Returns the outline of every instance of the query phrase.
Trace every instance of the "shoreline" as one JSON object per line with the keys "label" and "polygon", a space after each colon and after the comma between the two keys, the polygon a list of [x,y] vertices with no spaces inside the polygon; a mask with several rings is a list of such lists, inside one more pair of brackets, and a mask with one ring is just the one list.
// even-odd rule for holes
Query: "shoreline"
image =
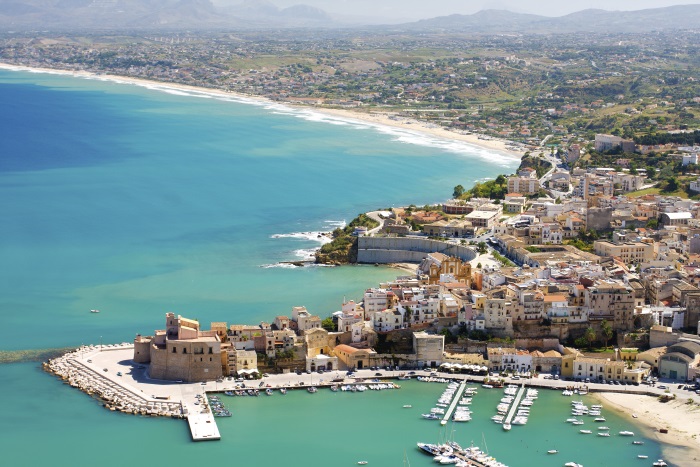
{"label": "shoreline", "polygon": [[[683,399],[678,399],[664,403],[651,396],[632,394],[596,392],[590,394],[613,410],[644,430],[646,436],[653,439],[661,444],[664,459],[676,465],[687,465],[691,458],[694,463],[700,462],[700,418],[697,413],[700,409],[696,403],[692,406],[687,406]],[[668,433],[659,433],[660,428],[668,429]],[[632,418],[633,412],[639,418]]]}
{"label": "shoreline", "polygon": [[371,109],[367,112],[345,109],[327,108],[282,101],[275,101],[263,96],[249,95],[231,91],[174,83],[93,72],[89,71],[46,68],[18,65],[0,62],[0,70],[52,74],[87,79],[113,82],[119,84],[128,84],[161,91],[182,91],[232,99],[237,99],[241,103],[252,105],[278,106],[295,111],[308,111],[319,115],[352,123],[367,124],[377,130],[399,130],[409,135],[418,135],[444,141],[462,143],[475,149],[498,153],[500,155],[519,160],[526,150],[518,151],[507,148],[518,143],[474,133],[464,134],[418,120],[402,117],[397,117],[395,112],[387,112]]}

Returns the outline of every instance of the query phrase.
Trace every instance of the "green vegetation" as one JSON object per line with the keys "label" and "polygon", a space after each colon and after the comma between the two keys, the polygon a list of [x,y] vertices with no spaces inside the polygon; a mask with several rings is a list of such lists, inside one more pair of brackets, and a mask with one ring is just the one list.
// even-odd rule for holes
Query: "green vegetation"
{"label": "green vegetation", "polygon": [[504,266],[509,267],[515,266],[515,264],[502,255],[495,251],[492,251],[492,256]]}
{"label": "green vegetation", "polygon": [[[483,183],[477,182],[471,189],[464,191],[460,198],[468,200],[475,197],[478,198],[490,198],[496,200],[502,200],[508,192],[508,185],[506,176],[500,175],[494,180],[488,181]],[[458,185],[455,189],[455,193],[457,192],[457,188],[462,185]]]}
{"label": "green vegetation", "polygon": [[322,322],[322,328],[330,332],[334,332],[337,331],[337,324],[333,319],[332,317],[326,317]]}
{"label": "green vegetation", "polygon": [[524,168],[535,168],[538,178],[540,178],[552,168],[551,163],[541,157],[534,156],[527,153],[522,157],[520,165],[518,171]]}
{"label": "green vegetation", "polygon": [[524,249],[532,253],[538,253],[543,251],[535,246],[526,246],[528,247],[524,247]]}
{"label": "green vegetation", "polygon": [[373,220],[363,213],[354,219],[343,229],[339,228],[335,229],[332,233],[333,239],[330,243],[323,245],[315,255],[316,263],[327,264],[342,264],[355,263],[357,260],[357,237],[352,235],[354,231],[355,227],[363,226],[369,229],[375,228],[379,225],[377,221]]}

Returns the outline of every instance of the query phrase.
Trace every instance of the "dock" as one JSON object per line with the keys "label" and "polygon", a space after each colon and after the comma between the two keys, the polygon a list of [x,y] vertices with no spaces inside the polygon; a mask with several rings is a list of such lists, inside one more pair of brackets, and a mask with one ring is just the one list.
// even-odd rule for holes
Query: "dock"
{"label": "dock", "polygon": [[441,425],[446,425],[453,413],[463,393],[466,386],[466,381],[462,381],[462,382],[458,388],[452,401],[441,422],[440,421]]}
{"label": "dock", "polygon": [[522,398],[526,390],[524,383],[518,391],[514,400],[510,408],[506,418],[504,421],[504,425],[506,424],[510,424],[514,416]]}
{"label": "dock", "polygon": [[219,440],[221,437],[214,416],[210,410],[199,412],[192,412],[188,413],[187,418],[193,441],[198,441]]}

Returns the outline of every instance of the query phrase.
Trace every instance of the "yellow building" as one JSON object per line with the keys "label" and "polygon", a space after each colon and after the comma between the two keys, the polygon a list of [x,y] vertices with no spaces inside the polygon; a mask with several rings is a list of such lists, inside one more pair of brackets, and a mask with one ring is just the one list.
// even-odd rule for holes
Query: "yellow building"
{"label": "yellow building", "polygon": [[595,254],[602,257],[618,257],[626,264],[634,264],[650,262],[655,259],[654,247],[653,243],[635,242],[613,243],[606,241],[595,241],[594,246]]}

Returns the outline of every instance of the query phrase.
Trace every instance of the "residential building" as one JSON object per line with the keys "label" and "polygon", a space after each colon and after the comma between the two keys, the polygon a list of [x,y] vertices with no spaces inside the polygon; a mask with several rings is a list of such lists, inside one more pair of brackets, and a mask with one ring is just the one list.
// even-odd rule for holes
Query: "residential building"
{"label": "residential building", "polygon": [[540,188],[540,184],[538,178],[524,177],[510,177],[508,180],[508,191],[511,193],[519,193],[527,195],[534,194],[538,192]]}
{"label": "residential building", "polygon": [[618,257],[626,264],[636,264],[649,262],[655,260],[654,244],[647,242],[632,242],[614,243],[607,241],[594,241],[594,248],[595,254],[602,257]]}

